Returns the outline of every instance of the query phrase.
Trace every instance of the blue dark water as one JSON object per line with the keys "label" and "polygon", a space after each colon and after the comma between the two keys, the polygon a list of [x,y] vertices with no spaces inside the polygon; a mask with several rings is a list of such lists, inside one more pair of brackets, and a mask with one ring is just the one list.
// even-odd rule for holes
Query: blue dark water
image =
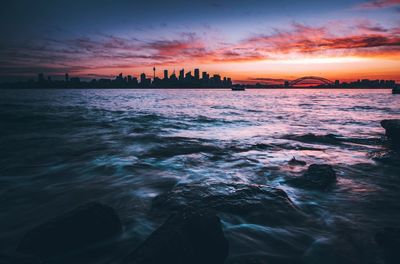
{"label": "blue dark water", "polygon": [[[336,263],[337,258],[344,258],[353,263],[366,263],[366,259],[380,262],[373,235],[381,227],[398,225],[400,218],[400,164],[380,158],[389,150],[379,123],[382,119],[400,118],[400,99],[392,95],[389,90],[291,90],[249,90],[241,93],[227,90],[1,90],[0,98],[0,252],[6,253],[13,252],[21,236],[29,229],[55,216],[86,202],[97,200],[115,207],[124,224],[125,235],[118,241],[120,252],[130,251],[141,242],[165,220],[168,214],[154,214],[154,200],[180,186],[192,186],[191,191],[200,197],[217,193],[222,196],[248,186],[258,185],[284,190],[302,216],[302,220],[293,218],[292,212],[276,209],[280,206],[274,201],[255,209],[250,218],[226,212],[220,214],[226,235],[230,243],[230,263],[253,258],[266,263],[284,263],[285,259],[306,259],[307,263]],[[302,174],[307,167],[287,165],[292,157],[311,163],[327,163],[333,166],[338,176],[338,182],[332,190],[323,192],[298,188],[288,184],[288,180]],[[103,262],[117,261],[119,257],[114,255]]]}

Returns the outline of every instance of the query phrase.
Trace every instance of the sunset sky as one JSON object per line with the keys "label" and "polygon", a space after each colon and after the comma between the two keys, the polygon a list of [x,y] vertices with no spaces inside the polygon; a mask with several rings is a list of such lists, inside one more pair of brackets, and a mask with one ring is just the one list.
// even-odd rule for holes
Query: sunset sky
{"label": "sunset sky", "polygon": [[0,81],[6,81],[34,77],[40,72],[54,76],[62,76],[67,72],[72,76],[88,78],[113,77],[120,72],[137,76],[142,72],[151,74],[153,65],[157,68],[160,77],[164,68],[171,70],[199,68],[213,73],[230,76],[237,82],[267,81],[271,79],[293,79],[307,75],[321,76],[329,79],[352,80],[358,78],[383,79],[394,79],[400,82],[400,0],[343,0],[327,1],[307,0],[303,1],[275,0],[207,0],[199,1],[179,0],[159,1],[97,0],[49,1],[14,0],[2,5],[0,12]]}

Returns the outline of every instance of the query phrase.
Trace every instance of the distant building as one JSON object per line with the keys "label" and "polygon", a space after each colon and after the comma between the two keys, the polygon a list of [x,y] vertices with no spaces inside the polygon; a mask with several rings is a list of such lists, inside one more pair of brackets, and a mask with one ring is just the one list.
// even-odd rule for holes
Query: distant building
{"label": "distant building", "polygon": [[43,73],[39,73],[38,76],[38,82],[44,82],[45,81],[44,76],[44,74]]}
{"label": "distant building", "polygon": [[181,69],[179,72],[179,79],[180,81],[184,80],[185,74],[184,69]]}
{"label": "distant building", "polygon": [[164,70],[164,80],[168,80],[168,70]]}
{"label": "distant building", "polygon": [[290,85],[289,81],[285,81],[284,83],[284,87],[286,87],[286,88],[290,86]]}
{"label": "distant building", "polygon": [[69,75],[67,72],[65,75],[65,82],[69,82]]}
{"label": "distant building", "polygon": [[200,72],[198,68],[194,70],[194,78],[197,80],[201,79],[200,78]]}
{"label": "distant building", "polygon": [[144,73],[143,72],[140,76],[140,83],[142,84],[146,82],[146,74]]}

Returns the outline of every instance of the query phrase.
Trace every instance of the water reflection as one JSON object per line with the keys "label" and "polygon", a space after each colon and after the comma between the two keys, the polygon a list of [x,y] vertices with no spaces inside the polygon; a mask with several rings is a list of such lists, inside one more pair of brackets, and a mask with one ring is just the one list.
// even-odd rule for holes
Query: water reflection
{"label": "water reflection", "polygon": [[[108,90],[38,91],[20,90],[16,91],[3,91],[0,100],[1,142],[0,165],[0,244],[4,250],[12,251],[22,233],[39,223],[87,201],[100,200],[115,207],[124,221],[128,234],[123,240],[140,242],[165,218],[152,216],[152,203],[155,198],[168,192],[178,185],[200,183],[203,187],[220,186],[217,192],[225,192],[225,186],[260,185],[283,189],[299,209],[313,220],[306,223],[284,224],[273,227],[262,223],[268,219],[264,211],[256,211],[251,217],[226,213],[221,215],[226,231],[231,242],[233,259],[251,255],[272,260],[284,258],[290,263],[320,238],[328,238],[341,232],[338,224],[357,226],[365,231],[400,220],[397,212],[399,193],[392,190],[399,186],[399,167],[395,164],[381,164],[371,159],[370,153],[385,150],[379,120],[400,117],[400,106],[389,91],[374,90],[362,91],[304,90],[287,91],[273,90],[251,90],[241,93],[233,93],[227,90]],[[291,166],[287,163],[293,156],[308,163],[327,163],[333,165],[340,178],[332,192],[324,193],[293,187],[287,184],[287,179],[301,176],[307,166]]]}

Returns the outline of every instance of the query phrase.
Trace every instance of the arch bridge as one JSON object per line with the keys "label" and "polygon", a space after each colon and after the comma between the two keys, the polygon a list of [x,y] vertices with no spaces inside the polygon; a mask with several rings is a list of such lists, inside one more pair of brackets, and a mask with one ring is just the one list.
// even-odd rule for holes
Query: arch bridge
{"label": "arch bridge", "polygon": [[316,83],[327,85],[335,85],[333,84],[335,83],[330,80],[322,77],[312,76],[304,76],[306,77],[302,77],[295,80],[289,81],[289,87],[293,87],[294,86],[302,83],[306,83],[312,81],[313,83],[317,82]]}

